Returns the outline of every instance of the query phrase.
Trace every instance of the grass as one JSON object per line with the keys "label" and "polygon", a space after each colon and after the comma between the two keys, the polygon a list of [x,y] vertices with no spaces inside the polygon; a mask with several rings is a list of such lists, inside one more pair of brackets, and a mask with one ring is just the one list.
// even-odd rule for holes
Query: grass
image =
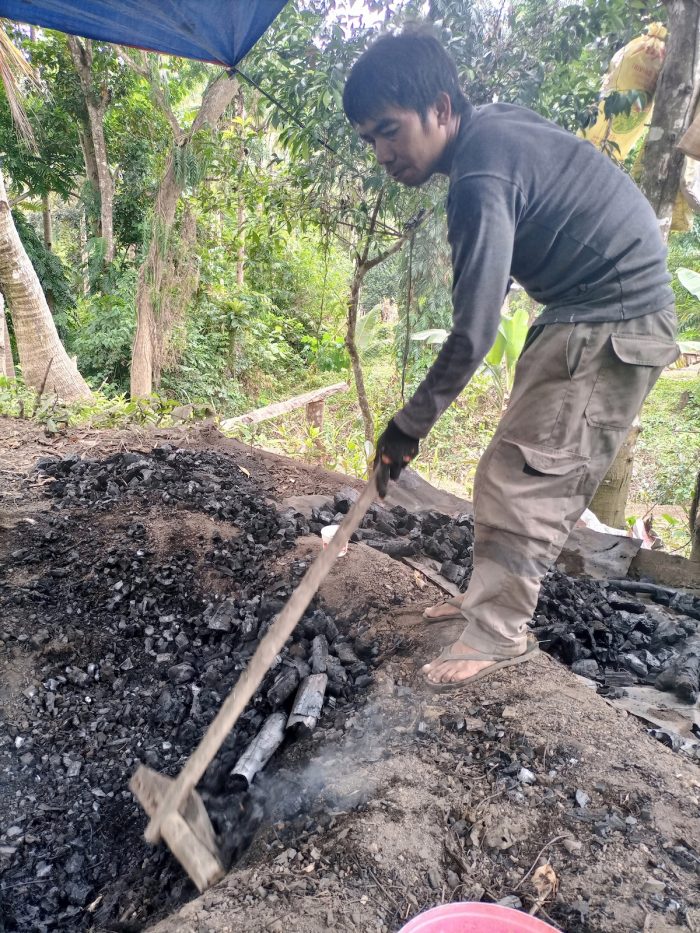
{"label": "grass", "polygon": [[[667,371],[649,396],[641,414],[643,429],[638,442],[629,502],[635,506],[629,520],[654,512],[655,527],[669,547],[684,552],[688,534],[684,512],[690,504],[700,459],[700,378],[680,371]],[[332,372],[322,377],[309,373],[309,383],[294,390],[297,394],[320,382],[327,384],[347,379],[351,390],[326,401],[324,425],[320,431],[307,424],[303,408],[272,421],[241,428],[235,434],[246,442],[354,476],[366,477],[372,450],[366,445],[352,374]],[[414,468],[434,485],[468,499],[472,497],[475,470],[500,418],[500,396],[489,374],[479,373],[421,444],[421,452]],[[0,376],[0,414],[35,418],[50,434],[77,425],[92,429],[122,427],[135,423],[168,426],[173,422],[170,414],[177,402],[156,397],[136,402],[97,393],[90,402],[66,407],[47,397],[37,403],[35,393]],[[378,432],[401,405],[400,381],[393,361],[387,357],[377,357],[366,368],[367,393]],[[420,378],[419,373],[405,391],[408,398]]]}

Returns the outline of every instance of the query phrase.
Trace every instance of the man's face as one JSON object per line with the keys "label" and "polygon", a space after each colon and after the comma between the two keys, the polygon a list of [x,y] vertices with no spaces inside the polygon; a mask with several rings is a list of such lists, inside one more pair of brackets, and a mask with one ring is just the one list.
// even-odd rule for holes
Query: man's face
{"label": "man's face", "polygon": [[415,187],[425,183],[437,169],[448,141],[445,124],[439,107],[430,107],[424,121],[417,112],[389,105],[377,115],[355,126],[359,136],[374,149],[377,160],[393,178],[405,185]]}

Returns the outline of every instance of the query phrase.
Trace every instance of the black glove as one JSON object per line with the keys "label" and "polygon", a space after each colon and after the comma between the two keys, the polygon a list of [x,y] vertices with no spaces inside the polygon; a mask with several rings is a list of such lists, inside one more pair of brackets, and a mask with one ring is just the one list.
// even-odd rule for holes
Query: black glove
{"label": "black glove", "polygon": [[377,477],[377,488],[378,494],[382,499],[386,495],[389,477],[394,480],[398,479],[401,471],[419,452],[419,441],[403,432],[392,419],[377,441],[374,463],[374,469],[379,471]]}

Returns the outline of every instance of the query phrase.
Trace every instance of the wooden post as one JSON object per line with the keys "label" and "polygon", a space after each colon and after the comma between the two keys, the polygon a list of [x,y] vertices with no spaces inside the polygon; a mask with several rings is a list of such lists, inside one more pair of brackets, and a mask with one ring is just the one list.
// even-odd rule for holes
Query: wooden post
{"label": "wooden post", "polygon": [[315,401],[309,402],[306,406],[306,419],[308,424],[321,430],[323,426],[325,399],[320,399]]}

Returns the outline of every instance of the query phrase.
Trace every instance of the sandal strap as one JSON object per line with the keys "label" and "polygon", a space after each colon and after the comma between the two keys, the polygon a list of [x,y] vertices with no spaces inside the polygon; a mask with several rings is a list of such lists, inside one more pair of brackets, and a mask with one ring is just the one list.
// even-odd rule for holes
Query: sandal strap
{"label": "sandal strap", "polygon": [[446,646],[435,661],[491,661],[496,662],[507,659],[476,651],[476,649],[470,653],[451,654],[450,650],[450,646]]}
{"label": "sandal strap", "polygon": [[[515,659],[511,657],[498,657],[491,654],[481,652],[475,649],[467,653],[452,654],[450,651],[451,646],[447,645],[435,660],[439,662],[446,661],[491,661],[495,663]],[[526,651],[522,654],[530,654],[537,646],[537,641],[528,635]],[[521,657],[521,655],[517,655],[513,657]]]}

